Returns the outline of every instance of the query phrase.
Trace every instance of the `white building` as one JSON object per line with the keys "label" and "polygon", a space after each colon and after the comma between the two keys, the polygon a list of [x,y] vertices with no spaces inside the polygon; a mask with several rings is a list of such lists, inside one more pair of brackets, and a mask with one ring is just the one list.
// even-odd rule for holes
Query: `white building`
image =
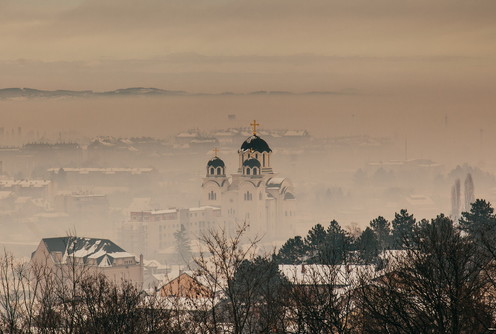
{"label": "white building", "polygon": [[210,230],[215,229],[221,220],[219,207],[204,206],[195,208],[181,209],[151,210],[131,212],[129,221],[122,223],[120,232],[121,234],[121,239],[130,250],[137,253],[142,253],[148,257],[163,260],[175,253],[177,241],[175,235],[183,227],[187,233],[190,240],[194,240],[199,238]]}
{"label": "white building", "polygon": [[254,133],[244,141],[238,151],[239,161],[237,172],[228,177],[226,173],[226,166],[223,160],[216,155],[207,163],[207,172],[202,184],[203,193],[201,205],[221,207],[221,217],[227,231],[231,231],[244,222],[248,223],[250,227],[250,234],[261,236],[267,241],[286,237],[295,213],[295,199],[293,187],[290,179],[280,176],[274,172],[271,166],[271,159],[272,151],[267,142],[257,135],[256,128],[257,124],[254,120],[252,124]]}

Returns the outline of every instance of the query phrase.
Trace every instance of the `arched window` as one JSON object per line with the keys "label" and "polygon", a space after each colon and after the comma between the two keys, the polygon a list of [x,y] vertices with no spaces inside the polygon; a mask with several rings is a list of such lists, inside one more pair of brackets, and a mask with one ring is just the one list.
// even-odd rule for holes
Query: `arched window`
{"label": "arched window", "polygon": [[255,166],[253,169],[253,175],[257,175],[258,174],[258,170]]}
{"label": "arched window", "polygon": [[210,191],[208,194],[208,199],[211,200],[216,200],[216,193],[214,191]]}
{"label": "arched window", "polygon": [[248,167],[246,167],[246,175],[250,175],[250,168]]}
{"label": "arched window", "polygon": [[248,191],[247,190],[245,194],[244,192],[244,200],[247,201],[251,201],[252,199],[252,194]]}
{"label": "arched window", "polygon": [[212,175],[214,175],[214,167],[210,167],[210,172],[208,172]]}
{"label": "arched window", "polygon": [[217,167],[217,175],[221,175],[222,169],[221,167]]}

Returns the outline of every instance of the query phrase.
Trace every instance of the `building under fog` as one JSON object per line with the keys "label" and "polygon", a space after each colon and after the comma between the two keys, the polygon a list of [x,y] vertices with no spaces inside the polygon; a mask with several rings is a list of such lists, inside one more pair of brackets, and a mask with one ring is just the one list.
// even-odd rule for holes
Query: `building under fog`
{"label": "building under fog", "polygon": [[207,172],[202,184],[203,193],[202,205],[218,207],[222,210],[220,220],[227,231],[232,231],[245,222],[249,225],[249,234],[261,236],[268,241],[283,237],[288,230],[295,214],[295,199],[293,186],[289,178],[283,177],[274,172],[271,166],[272,150],[266,141],[257,135],[256,128],[258,124],[254,121],[251,125],[253,126],[253,134],[244,141],[238,151],[239,161],[238,171],[229,176],[225,173],[227,167],[222,159],[215,155],[207,164]]}
{"label": "building under fog", "polygon": [[263,237],[263,241],[283,240],[290,235],[295,212],[295,199],[292,182],[287,178],[280,176],[271,167],[272,151],[267,142],[256,134],[257,123],[253,122],[253,134],[245,140],[238,151],[239,161],[237,172],[230,175],[226,174],[227,166],[217,154],[207,162],[206,175],[203,179],[201,204],[198,208],[136,211],[130,213],[130,220],[122,223],[120,231],[121,240],[131,251],[141,253],[148,257],[165,260],[176,252],[176,232],[184,228],[191,240],[198,239],[204,234],[217,228],[223,228],[227,233],[231,233],[246,222],[249,226],[248,231],[249,236]]}

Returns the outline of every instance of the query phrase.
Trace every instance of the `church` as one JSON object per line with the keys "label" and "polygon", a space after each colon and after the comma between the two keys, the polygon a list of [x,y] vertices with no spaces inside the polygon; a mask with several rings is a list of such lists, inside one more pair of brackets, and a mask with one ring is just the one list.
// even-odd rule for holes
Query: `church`
{"label": "church", "polygon": [[235,231],[237,227],[246,222],[249,226],[249,235],[257,235],[267,241],[275,240],[285,236],[289,230],[295,215],[295,199],[293,186],[289,178],[283,177],[274,172],[271,166],[272,151],[267,142],[257,135],[258,122],[254,121],[251,124],[253,134],[244,141],[238,151],[239,161],[237,172],[227,176],[226,171],[227,167],[222,159],[216,155],[219,151],[215,150],[215,156],[207,162],[206,175],[203,179],[202,188],[203,192],[202,199],[202,205],[206,206],[219,207],[225,230],[229,232]]}

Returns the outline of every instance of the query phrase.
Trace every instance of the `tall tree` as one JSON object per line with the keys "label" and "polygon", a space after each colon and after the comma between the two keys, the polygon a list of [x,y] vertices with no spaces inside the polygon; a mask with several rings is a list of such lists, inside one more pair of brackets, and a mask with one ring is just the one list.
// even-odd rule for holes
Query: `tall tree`
{"label": "tall tree", "polygon": [[457,220],[460,216],[460,208],[461,204],[460,199],[460,179],[456,179],[456,180],[451,190],[451,217],[453,220]]}
{"label": "tall tree", "polygon": [[410,245],[411,241],[414,231],[416,221],[412,214],[409,214],[406,209],[402,209],[399,213],[395,213],[395,217],[392,221],[392,237],[393,241],[392,244],[393,248],[398,249],[402,249],[406,245]]}
{"label": "tall tree", "polygon": [[475,201],[474,192],[474,185],[472,177],[470,173],[468,173],[465,180],[464,185],[464,193],[465,205],[464,207],[465,211],[469,211],[471,207],[471,204]]}
{"label": "tall tree", "polygon": [[324,243],[320,248],[317,254],[311,262],[316,263],[329,265],[340,264],[346,262],[348,253],[351,249],[352,243],[352,238],[347,231],[344,230],[336,220],[332,220],[329,225],[326,231],[326,239]]}
{"label": "tall tree", "polygon": [[370,221],[370,226],[376,235],[379,245],[380,252],[390,247],[391,239],[391,230],[390,223],[384,217],[380,216]]}
{"label": "tall tree", "polygon": [[298,264],[305,263],[309,257],[307,253],[308,247],[300,236],[295,236],[295,237],[288,239],[278,252],[275,258],[276,258],[277,263],[282,264]]}
{"label": "tall tree", "polygon": [[189,263],[192,257],[192,252],[189,239],[185,227],[181,224],[180,230],[174,233],[176,244],[177,259],[178,263],[185,263],[185,264]]}
{"label": "tall tree", "polygon": [[251,313],[256,313],[257,317],[248,317],[244,331],[247,333],[258,333],[283,332],[285,328],[285,316],[287,301],[287,291],[288,283],[284,276],[279,272],[277,263],[265,257],[257,256],[254,260],[244,260],[235,273],[233,281],[233,289],[245,305],[253,305]]}
{"label": "tall tree", "polygon": [[496,258],[496,246],[494,242],[496,235],[496,215],[494,214],[494,210],[489,202],[481,199],[477,199],[472,204],[469,212],[463,212],[459,221],[460,229],[467,233],[468,236],[474,240],[474,241],[494,258]]}
{"label": "tall tree", "polygon": [[370,264],[377,260],[379,245],[377,238],[375,234],[370,227],[367,227],[358,238],[356,242],[356,247],[359,253],[360,259],[366,264]]}

